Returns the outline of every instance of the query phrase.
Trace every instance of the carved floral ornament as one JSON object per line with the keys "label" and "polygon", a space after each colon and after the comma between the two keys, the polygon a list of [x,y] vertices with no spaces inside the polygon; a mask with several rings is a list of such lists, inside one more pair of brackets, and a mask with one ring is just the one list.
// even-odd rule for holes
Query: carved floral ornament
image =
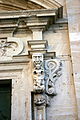
{"label": "carved floral ornament", "polygon": [[20,54],[23,50],[24,48],[23,42],[18,38],[15,38],[11,37],[6,39],[1,39],[0,42],[0,57],[11,57],[11,56]]}

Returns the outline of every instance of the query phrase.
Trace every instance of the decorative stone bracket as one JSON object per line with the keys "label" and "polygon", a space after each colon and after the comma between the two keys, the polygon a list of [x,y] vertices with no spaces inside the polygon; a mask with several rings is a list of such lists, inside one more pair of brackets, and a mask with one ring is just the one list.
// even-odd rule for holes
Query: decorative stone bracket
{"label": "decorative stone bracket", "polygon": [[30,46],[31,50],[28,51],[30,56],[31,55],[32,55],[32,59],[33,73],[32,71],[33,82],[34,84],[33,85],[34,101],[33,106],[34,106],[33,110],[34,108],[34,120],[46,120],[46,106],[49,105],[50,105],[50,95],[51,97],[57,94],[56,92],[55,85],[55,84],[57,80],[61,75],[61,64],[60,60],[54,58],[57,56],[55,56],[55,52],[48,52],[47,49],[48,44],[46,40],[31,40],[33,41],[28,41],[28,45]]}
{"label": "decorative stone bracket", "polygon": [[45,73],[46,87],[46,93],[50,96],[58,94],[56,93],[55,84],[57,80],[61,75],[61,65],[62,67],[60,60],[54,59],[48,59],[50,60],[46,60],[45,63]]}

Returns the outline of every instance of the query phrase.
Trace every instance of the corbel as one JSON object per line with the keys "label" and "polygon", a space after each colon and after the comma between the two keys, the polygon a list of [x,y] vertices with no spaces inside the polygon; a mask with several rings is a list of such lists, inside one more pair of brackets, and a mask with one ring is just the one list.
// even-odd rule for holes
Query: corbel
{"label": "corbel", "polygon": [[40,119],[42,120],[46,120],[46,112],[47,106],[50,106],[50,98],[51,100],[52,96],[57,95],[56,91],[55,84],[57,80],[61,75],[61,64],[60,60],[56,59],[56,52],[49,52],[47,48],[48,48],[48,42],[45,40],[30,40],[29,42],[28,40],[28,45],[30,49],[27,54],[32,56],[32,70],[33,86],[33,90],[34,96],[33,103],[34,109],[33,107],[34,111],[33,113],[34,115],[34,120]]}

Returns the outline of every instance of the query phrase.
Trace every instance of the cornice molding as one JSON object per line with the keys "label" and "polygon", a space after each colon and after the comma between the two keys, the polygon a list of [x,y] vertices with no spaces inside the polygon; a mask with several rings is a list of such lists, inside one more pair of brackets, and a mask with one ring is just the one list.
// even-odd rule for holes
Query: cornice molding
{"label": "cornice molding", "polygon": [[43,9],[41,10],[30,10],[16,11],[0,12],[0,31],[2,31],[6,32],[7,31],[5,30],[10,31],[14,34],[15,31],[20,28],[20,29],[24,29],[28,30],[27,29],[32,31],[32,29],[42,29],[44,30],[48,28],[50,24],[51,24],[55,23],[58,18],[61,18],[61,16],[59,16],[59,10],[55,9]]}
{"label": "cornice molding", "polygon": [[6,11],[0,12],[0,19],[4,19],[17,18],[26,18],[27,17],[28,18],[34,16],[41,17],[42,15],[42,18],[44,13],[44,16],[55,16],[58,12],[58,10],[56,9],[42,9],[40,10],[28,10],[14,11]]}

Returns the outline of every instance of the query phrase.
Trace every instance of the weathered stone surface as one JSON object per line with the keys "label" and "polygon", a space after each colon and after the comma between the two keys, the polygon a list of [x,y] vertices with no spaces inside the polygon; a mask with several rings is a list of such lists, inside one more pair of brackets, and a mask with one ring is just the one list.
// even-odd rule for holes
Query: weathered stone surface
{"label": "weathered stone surface", "polygon": [[[20,10],[25,9],[22,11],[0,12],[0,80],[5,79],[11,79],[12,81],[12,93],[11,116],[11,120],[32,120],[32,114],[35,114],[32,110],[32,105],[33,103],[35,107],[36,116],[36,120],[38,119],[42,120],[42,118],[49,120],[80,120],[80,99],[79,95],[80,87],[80,81],[79,83],[80,77],[80,56],[79,58],[80,50],[79,46],[80,44],[80,17],[79,13],[80,9],[80,2],[79,0],[73,1],[75,0],[55,0],[57,1],[47,0],[42,1],[40,0],[32,0],[26,1],[22,0],[20,4],[17,0],[12,0],[4,2],[4,0],[0,0],[0,9],[7,10]],[[37,55],[42,54],[43,58],[42,62],[45,64],[49,59],[56,59],[56,61],[61,61],[61,76],[55,81],[54,85],[49,83],[48,85],[49,89],[51,89],[51,85],[55,86],[56,93],[49,96],[49,93],[45,92],[41,93],[41,92],[34,95],[34,98],[32,98],[32,95],[34,91],[33,68],[33,64],[35,60],[32,61],[32,56],[36,55],[37,52]],[[46,75],[45,71],[45,67],[43,66],[44,71],[43,69],[44,74],[43,78],[44,84],[43,83],[44,89],[45,90],[46,81],[45,76]],[[38,81],[40,77],[41,79],[41,71],[37,70],[37,75]],[[56,76],[57,72],[53,77],[52,80],[54,80]],[[62,5],[63,7],[63,19],[62,16]],[[24,10],[30,8],[31,10],[26,11]],[[52,77],[51,76],[47,74],[48,75],[48,79]],[[52,73],[55,71],[49,68],[50,69]],[[1,5],[5,2],[5,6]],[[33,10],[34,9],[41,9],[39,10]],[[37,115],[37,111],[38,109],[38,113]],[[12,5],[10,4],[15,3]],[[49,9],[51,10],[46,10]]]}

